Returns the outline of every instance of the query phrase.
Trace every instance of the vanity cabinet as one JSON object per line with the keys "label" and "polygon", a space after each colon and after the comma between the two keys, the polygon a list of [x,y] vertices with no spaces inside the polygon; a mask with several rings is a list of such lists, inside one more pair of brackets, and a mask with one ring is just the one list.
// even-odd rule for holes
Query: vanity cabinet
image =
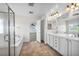
{"label": "vanity cabinet", "polygon": [[79,56],[79,41],[73,40],[69,40],[69,56]]}
{"label": "vanity cabinet", "polygon": [[69,38],[68,40],[68,55],[71,56],[72,54],[72,42]]}
{"label": "vanity cabinet", "polygon": [[54,39],[52,35],[48,35],[51,36],[49,38],[49,42],[50,40],[49,45],[52,47],[54,47]]}
{"label": "vanity cabinet", "polygon": [[65,56],[79,56],[79,40],[72,39],[60,36],[52,34],[47,34],[47,44],[51,47],[57,51],[61,54]]}
{"label": "vanity cabinet", "polygon": [[72,56],[79,56],[79,41],[75,41],[74,40],[70,41],[72,42]]}
{"label": "vanity cabinet", "polygon": [[53,48],[57,50],[59,50],[59,37],[55,36],[54,37],[54,44]]}
{"label": "vanity cabinet", "polygon": [[56,36],[50,35],[52,34],[47,34],[47,44],[51,47],[57,50],[59,50],[59,38]]}
{"label": "vanity cabinet", "polygon": [[47,34],[47,44],[51,47],[53,47],[54,43],[53,45],[54,39],[53,41],[53,36],[49,34]]}
{"label": "vanity cabinet", "polygon": [[67,51],[68,53],[68,43],[67,39],[61,37],[60,40],[60,45],[59,43],[60,48],[59,46],[59,52],[63,55],[67,56],[68,55]]}
{"label": "vanity cabinet", "polygon": [[47,44],[50,45],[50,41],[48,40],[50,40],[50,36],[51,35],[47,34]]}
{"label": "vanity cabinet", "polygon": [[79,56],[79,41],[70,39],[62,38],[60,38],[60,46],[59,51],[62,55],[67,56]]}
{"label": "vanity cabinet", "polygon": [[49,44],[51,48],[53,45],[53,40],[52,35],[49,34],[49,42],[50,40]]}

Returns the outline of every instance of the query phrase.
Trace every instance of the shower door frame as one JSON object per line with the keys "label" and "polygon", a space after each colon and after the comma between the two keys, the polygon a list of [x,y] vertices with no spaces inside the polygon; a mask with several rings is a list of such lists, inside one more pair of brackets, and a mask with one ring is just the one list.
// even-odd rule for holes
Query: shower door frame
{"label": "shower door frame", "polygon": [[9,57],[11,54],[10,50],[11,52],[11,46],[10,41],[11,43],[10,38],[10,11],[12,11],[13,15],[13,22],[14,30],[13,28],[14,32],[14,57],[15,55],[15,14],[12,9],[8,6],[8,5],[7,3],[8,9],[8,40],[9,38],[8,45],[8,53]]}

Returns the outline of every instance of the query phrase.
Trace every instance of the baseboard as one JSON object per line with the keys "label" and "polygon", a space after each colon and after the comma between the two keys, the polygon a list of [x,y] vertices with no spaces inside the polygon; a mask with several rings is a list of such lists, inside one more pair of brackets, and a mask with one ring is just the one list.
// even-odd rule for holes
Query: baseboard
{"label": "baseboard", "polygon": [[48,46],[56,52],[60,54],[60,56],[64,56],[63,55],[53,48],[47,44]]}

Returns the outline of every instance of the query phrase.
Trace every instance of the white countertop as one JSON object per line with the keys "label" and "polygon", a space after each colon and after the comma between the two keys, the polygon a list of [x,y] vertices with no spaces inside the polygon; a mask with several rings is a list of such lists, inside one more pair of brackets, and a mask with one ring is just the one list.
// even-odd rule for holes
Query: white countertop
{"label": "white countertop", "polygon": [[79,38],[69,36],[69,34],[65,34],[59,33],[53,33],[47,32],[47,34],[48,34],[60,37],[68,39],[75,40],[79,41]]}

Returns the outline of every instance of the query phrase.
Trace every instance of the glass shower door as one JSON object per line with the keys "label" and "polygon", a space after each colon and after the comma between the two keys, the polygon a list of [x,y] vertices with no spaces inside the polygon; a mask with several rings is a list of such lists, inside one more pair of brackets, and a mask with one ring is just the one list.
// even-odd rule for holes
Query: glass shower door
{"label": "glass shower door", "polygon": [[10,38],[9,45],[10,51],[9,51],[11,56],[14,56],[15,54],[15,16],[14,18],[15,15],[13,11],[12,12],[11,8],[7,9],[9,10],[9,24],[10,30],[9,28],[10,32]]}
{"label": "glass shower door", "polygon": [[0,3],[0,56],[14,56],[15,54],[15,16],[14,18],[15,14],[14,13],[8,5],[4,3]]}
{"label": "glass shower door", "polygon": [[8,34],[9,34],[8,31],[8,8],[5,4],[1,3],[0,4],[0,56],[8,56],[9,55],[8,51],[9,53],[8,42],[9,37]]}

